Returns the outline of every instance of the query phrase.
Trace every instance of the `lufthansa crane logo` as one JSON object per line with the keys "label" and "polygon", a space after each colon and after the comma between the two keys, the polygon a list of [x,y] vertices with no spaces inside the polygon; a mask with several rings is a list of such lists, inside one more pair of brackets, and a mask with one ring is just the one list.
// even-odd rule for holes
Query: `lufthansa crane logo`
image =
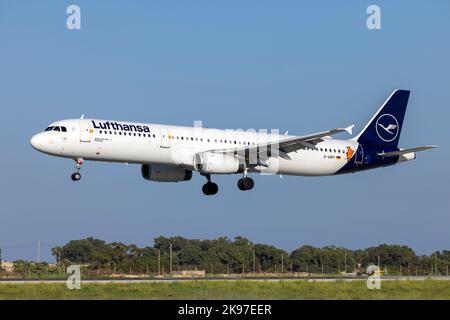
{"label": "lufthansa crane logo", "polygon": [[399,129],[399,125],[397,120],[393,115],[389,114],[383,114],[377,119],[376,126],[376,130],[377,134],[380,138],[381,139],[386,142],[390,142],[394,140],[398,135]]}

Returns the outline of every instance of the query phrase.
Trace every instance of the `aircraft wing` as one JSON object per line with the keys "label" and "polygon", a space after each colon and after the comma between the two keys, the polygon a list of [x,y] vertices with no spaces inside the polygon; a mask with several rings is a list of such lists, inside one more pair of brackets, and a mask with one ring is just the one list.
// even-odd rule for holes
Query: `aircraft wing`
{"label": "aircraft wing", "polygon": [[234,148],[224,149],[219,149],[211,150],[211,152],[233,153],[234,154],[242,155],[253,152],[258,153],[263,152],[269,155],[271,151],[275,149],[278,151],[278,156],[288,160],[290,160],[288,153],[296,151],[300,149],[307,148],[316,149],[315,144],[320,143],[324,138],[338,133],[345,132],[352,134],[353,125],[346,128],[337,128],[326,131],[303,136],[297,137],[293,137],[260,143],[260,144]]}
{"label": "aircraft wing", "polygon": [[433,148],[437,148],[437,146],[433,145],[429,145],[431,146],[424,146],[406,149],[396,151],[379,153],[378,155],[385,157],[392,157],[399,156],[403,154],[414,152],[420,152],[418,151],[428,150]]}

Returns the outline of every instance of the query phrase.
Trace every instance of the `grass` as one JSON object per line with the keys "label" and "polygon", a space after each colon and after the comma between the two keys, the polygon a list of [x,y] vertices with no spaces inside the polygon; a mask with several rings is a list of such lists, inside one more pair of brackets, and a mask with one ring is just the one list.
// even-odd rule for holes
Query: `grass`
{"label": "grass", "polygon": [[450,281],[427,280],[423,281],[383,281],[381,290],[368,290],[365,281],[310,282],[306,281],[248,281],[244,280],[236,281],[208,281],[194,280],[185,282],[134,283],[128,284],[82,284],[81,290],[68,290],[64,284],[16,284],[0,283],[0,299],[194,299],[322,299],[450,299]]}

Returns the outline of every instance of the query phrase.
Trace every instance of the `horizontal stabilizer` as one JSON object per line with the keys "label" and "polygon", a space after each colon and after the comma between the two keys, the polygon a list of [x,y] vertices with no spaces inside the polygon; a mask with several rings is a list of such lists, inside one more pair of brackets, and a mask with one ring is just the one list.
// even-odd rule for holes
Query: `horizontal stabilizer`
{"label": "horizontal stabilizer", "polygon": [[383,153],[379,153],[378,155],[385,157],[392,157],[399,156],[403,154],[414,152],[417,152],[430,149],[437,148],[437,146],[433,145],[429,145],[431,146],[424,146],[406,149],[395,151]]}

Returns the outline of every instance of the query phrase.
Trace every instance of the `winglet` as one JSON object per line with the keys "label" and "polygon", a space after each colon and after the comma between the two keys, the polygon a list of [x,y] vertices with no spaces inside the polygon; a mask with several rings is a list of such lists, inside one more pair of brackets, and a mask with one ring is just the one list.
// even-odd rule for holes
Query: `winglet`
{"label": "winglet", "polygon": [[349,134],[352,135],[352,129],[353,129],[355,125],[353,124],[351,125],[346,128],[345,127],[345,131]]}
{"label": "winglet", "polygon": [[84,119],[84,113],[83,113],[80,118],[80,119]]}

